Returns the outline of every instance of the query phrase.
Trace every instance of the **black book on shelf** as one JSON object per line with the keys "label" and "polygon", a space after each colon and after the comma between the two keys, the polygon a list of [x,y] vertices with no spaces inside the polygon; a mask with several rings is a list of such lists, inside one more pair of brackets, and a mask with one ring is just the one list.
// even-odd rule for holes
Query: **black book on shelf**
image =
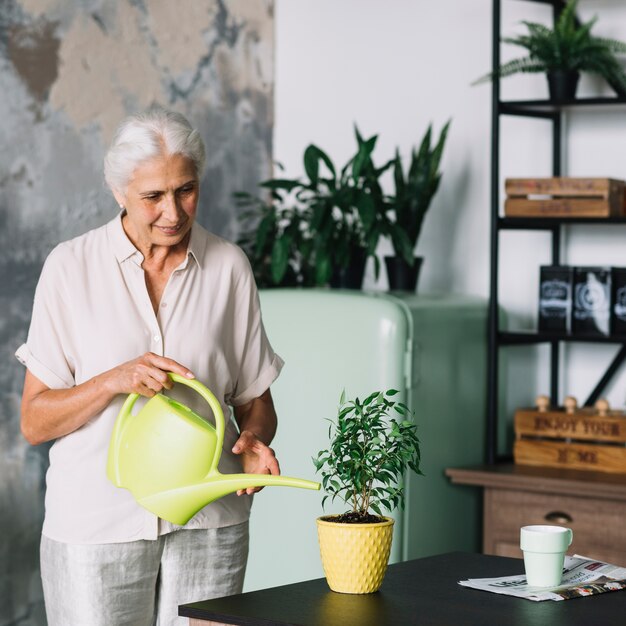
{"label": "black book on shelf", "polygon": [[572,300],[572,286],[573,274],[572,267],[551,265],[553,266],[540,266],[539,310],[538,321],[538,328],[540,332],[569,333],[570,327]]}
{"label": "black book on shelf", "polygon": [[612,272],[611,307],[611,335],[626,336],[626,268],[622,267],[613,267]]}
{"label": "black book on shelf", "polygon": [[611,268],[605,267],[575,267],[573,279],[573,300],[572,323],[572,334],[582,336],[606,336],[610,335]]}

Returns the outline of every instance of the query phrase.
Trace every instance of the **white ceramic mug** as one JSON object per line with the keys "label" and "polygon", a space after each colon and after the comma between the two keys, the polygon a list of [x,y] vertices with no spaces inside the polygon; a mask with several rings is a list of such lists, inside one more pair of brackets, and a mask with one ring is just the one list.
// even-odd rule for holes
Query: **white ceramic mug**
{"label": "white ceramic mug", "polygon": [[524,554],[524,560],[527,582],[529,586],[544,587],[551,587],[558,586],[561,582],[565,554],[573,539],[573,534],[571,529],[563,527],[550,525],[534,525],[522,527],[520,533],[520,546]]}

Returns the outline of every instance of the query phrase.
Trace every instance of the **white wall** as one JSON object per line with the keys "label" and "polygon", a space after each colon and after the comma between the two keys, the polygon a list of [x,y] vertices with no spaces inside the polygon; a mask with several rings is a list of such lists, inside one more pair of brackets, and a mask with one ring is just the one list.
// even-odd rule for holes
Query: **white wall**
{"label": "white wall", "polygon": [[[489,246],[490,85],[470,86],[471,82],[489,70],[491,55],[491,0],[276,0],[276,115],[274,157],[284,165],[288,175],[302,175],[302,152],[312,141],[327,151],[335,162],[344,163],[355,150],[352,126],[356,122],[364,135],[380,134],[375,154],[380,162],[391,157],[396,146],[406,156],[432,120],[437,130],[450,116],[453,120],[444,158],[442,186],[428,213],[417,253],[426,257],[419,290],[488,295]],[[566,175],[611,176],[626,179],[626,108],[613,110],[575,111],[567,117]],[[550,262],[546,234],[516,232],[501,234],[502,300],[510,316],[512,328],[534,328],[536,319],[539,264]],[[501,168],[503,177],[550,175],[549,127],[543,122],[504,118]],[[562,261],[569,264],[626,265],[626,227],[574,227],[569,228]],[[569,365],[563,378],[562,393],[585,398],[616,351],[615,346],[577,344],[563,349]],[[536,393],[549,391],[544,349],[509,349],[510,406],[528,403]],[[626,4],[617,0],[580,0],[580,13],[585,20],[597,13],[596,35],[626,39]],[[536,3],[503,0],[503,35],[524,32],[519,20],[549,21],[550,8]],[[503,82],[503,97],[544,97],[547,93],[544,76],[511,77]],[[578,95],[611,93],[601,80],[583,77]],[[623,406],[625,378],[619,375],[608,392],[610,402]],[[384,271],[377,283],[369,271],[365,287],[387,289]],[[503,59],[522,51],[505,45]],[[379,247],[382,254],[391,248],[386,242]]]}

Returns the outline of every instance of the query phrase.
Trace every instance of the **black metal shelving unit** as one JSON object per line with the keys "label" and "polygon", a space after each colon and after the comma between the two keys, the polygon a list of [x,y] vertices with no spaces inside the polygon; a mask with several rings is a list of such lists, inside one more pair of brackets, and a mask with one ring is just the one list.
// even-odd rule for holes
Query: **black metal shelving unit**
{"label": "black metal shelving unit", "polygon": [[[523,332],[502,332],[499,326],[499,296],[498,292],[499,260],[499,234],[505,230],[543,230],[551,233],[551,261],[554,266],[560,264],[562,234],[568,224],[626,224],[626,217],[603,218],[509,218],[500,216],[500,116],[517,116],[551,121],[552,127],[552,176],[561,176],[562,116],[569,111],[597,108],[612,108],[626,106],[626,98],[610,97],[581,98],[557,104],[544,100],[502,101],[500,94],[500,81],[497,77],[492,82],[491,191],[490,283],[488,334],[487,430],[487,463],[492,464],[502,461],[511,461],[510,457],[498,455],[499,353],[501,347],[538,344],[550,344],[550,394],[552,405],[558,405],[559,387],[560,347],[563,342],[585,342],[621,344],[621,348],[586,400],[585,405],[593,405],[626,358],[626,337],[587,338],[558,334]],[[492,59],[493,72],[500,67],[501,7],[506,0],[493,0]],[[555,20],[564,6],[563,0],[523,0],[552,6]]]}

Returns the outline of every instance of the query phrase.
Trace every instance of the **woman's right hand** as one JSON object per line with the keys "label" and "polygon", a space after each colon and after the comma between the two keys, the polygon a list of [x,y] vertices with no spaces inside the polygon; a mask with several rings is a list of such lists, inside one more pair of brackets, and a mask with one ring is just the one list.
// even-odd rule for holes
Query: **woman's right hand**
{"label": "woman's right hand", "polygon": [[118,394],[137,393],[150,398],[164,388],[170,389],[173,384],[166,372],[172,371],[187,378],[195,378],[190,370],[172,359],[149,352],[139,357],[124,363],[71,388],[63,389],[50,389],[27,369],[25,377],[22,404],[21,428],[25,438],[30,444],[35,445],[64,436],[78,429],[107,407]]}
{"label": "woman's right hand", "polygon": [[174,372],[186,378],[193,379],[194,375],[189,369],[174,360],[151,352],[147,352],[139,357],[118,366],[107,372],[111,390],[115,393],[125,394],[136,393],[150,398],[164,389],[172,389],[173,383],[166,372]]}

